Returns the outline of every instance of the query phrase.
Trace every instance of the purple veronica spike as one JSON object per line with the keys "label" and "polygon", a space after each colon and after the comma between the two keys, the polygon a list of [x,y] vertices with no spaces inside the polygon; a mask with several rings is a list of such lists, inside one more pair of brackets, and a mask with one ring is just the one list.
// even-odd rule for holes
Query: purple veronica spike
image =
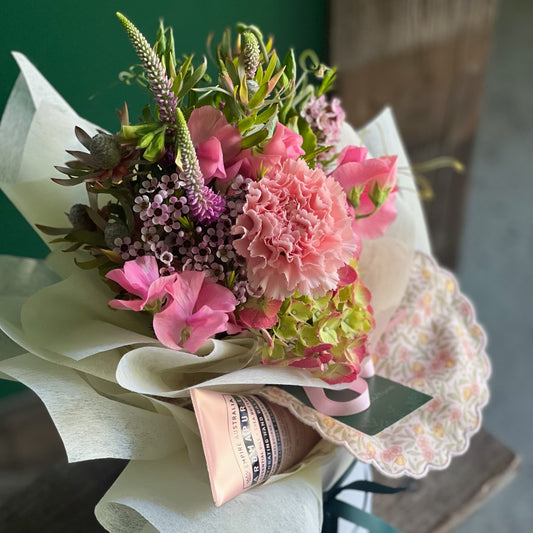
{"label": "purple veronica spike", "polygon": [[155,101],[159,108],[160,119],[164,122],[176,124],[176,117],[177,100],[172,90],[172,82],[167,76],[159,58],[148,42],[139,30],[121,13],[116,13],[134,47],[137,54],[141,60],[151,88]]}
{"label": "purple veronica spike", "polygon": [[225,203],[222,197],[221,197],[205,185],[196,154],[185,119],[179,107],[176,111],[176,150],[180,155],[180,164],[182,171],[181,179],[183,180],[191,215],[193,219],[200,223],[210,224],[216,221],[224,209]]}

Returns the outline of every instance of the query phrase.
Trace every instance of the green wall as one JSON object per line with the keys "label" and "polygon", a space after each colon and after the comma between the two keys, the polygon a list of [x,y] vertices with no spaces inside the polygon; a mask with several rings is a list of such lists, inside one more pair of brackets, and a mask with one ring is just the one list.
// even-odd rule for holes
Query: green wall
{"label": "green wall", "polygon": [[[118,123],[114,112],[127,99],[132,120],[146,102],[146,95],[138,87],[127,87],[117,81],[117,73],[136,61],[136,57],[115,15],[115,11],[121,11],[132,20],[150,41],[154,41],[159,17],[164,17],[166,23],[174,27],[177,52],[194,52],[200,56],[204,51],[207,34],[212,31],[219,36],[223,29],[239,21],[258,25],[264,33],[275,35],[276,48],[283,54],[291,45],[298,51],[313,47],[324,59],[325,48],[326,0],[271,0],[266,3],[261,2],[177,1],[165,3],[99,0],[75,2],[71,0],[20,0],[5,3],[2,9],[3,27],[0,33],[0,66],[2,74],[0,88],[0,104],[2,111],[19,70],[8,51],[17,50],[26,54],[80,115],[112,131],[116,131]],[[38,257],[43,257],[48,250],[2,194],[0,198],[0,253]]]}
{"label": "green wall", "polygon": [[[19,0],[15,2],[3,2],[2,13],[3,26],[0,35],[0,108],[2,112],[19,70],[9,52],[15,50],[23,52],[81,116],[111,131],[116,131],[118,122],[114,111],[127,101],[133,121],[146,101],[146,95],[140,88],[124,86],[117,81],[117,73],[136,61],[136,57],[125,34],[115,16],[115,11],[120,11],[133,21],[150,42],[154,42],[159,18],[164,17],[166,23],[173,26],[177,52],[204,54],[207,33],[213,32],[219,37],[223,29],[239,21],[258,25],[265,35],[274,34],[276,49],[282,54],[291,46],[298,52],[311,47],[324,59],[325,53],[326,0],[271,0],[267,2],[221,2],[214,0],[158,3],[134,0],[125,1]],[[47,252],[46,246],[0,191],[0,253],[43,258]],[[12,389],[0,380],[0,396]]]}

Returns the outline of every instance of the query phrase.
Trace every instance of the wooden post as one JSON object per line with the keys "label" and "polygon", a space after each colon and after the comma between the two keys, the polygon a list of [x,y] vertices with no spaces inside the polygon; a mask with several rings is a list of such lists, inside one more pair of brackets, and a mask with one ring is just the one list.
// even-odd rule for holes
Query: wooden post
{"label": "wooden post", "polygon": [[441,263],[453,268],[456,262],[468,183],[468,165],[478,122],[484,77],[497,0],[330,0],[330,62],[339,66],[337,88],[349,120],[356,127],[361,127],[386,105],[392,105],[409,154],[414,163],[444,155],[453,156],[467,165],[467,175],[457,175],[449,168],[428,175],[435,192],[435,199],[425,205],[434,251]]}

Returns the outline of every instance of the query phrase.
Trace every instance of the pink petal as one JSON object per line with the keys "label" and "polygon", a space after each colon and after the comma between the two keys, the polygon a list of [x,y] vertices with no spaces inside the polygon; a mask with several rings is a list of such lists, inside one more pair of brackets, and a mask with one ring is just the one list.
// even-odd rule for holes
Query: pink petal
{"label": "pink petal", "polygon": [[239,320],[245,325],[254,329],[265,329],[269,328],[273,326],[277,323],[278,319],[277,315],[269,317],[260,309],[246,308],[239,312]]}
{"label": "pink petal", "polygon": [[186,271],[179,274],[174,283],[168,287],[168,291],[174,301],[183,311],[185,317],[192,315],[203,283],[205,278],[205,273],[196,271]]}
{"label": "pink petal", "polygon": [[203,106],[193,110],[188,121],[188,127],[193,145],[196,146],[212,137],[220,129],[228,124],[222,112],[211,106]]}
{"label": "pink petal", "polygon": [[220,141],[215,137],[211,137],[211,138],[199,144],[196,151],[201,171],[203,175],[206,184],[210,182],[213,177],[226,178],[222,149]]}
{"label": "pink petal", "polygon": [[273,136],[264,147],[263,154],[272,156],[272,155],[290,159],[296,159],[305,152],[301,147],[304,139],[298,134],[294,132],[289,128],[278,122]]}
{"label": "pink petal", "polygon": [[154,331],[158,340],[164,345],[169,348],[178,350],[182,349],[181,342],[181,333],[186,326],[186,315],[180,306],[175,300],[170,300],[162,311],[154,315],[153,324]]}
{"label": "pink petal", "polygon": [[396,218],[397,212],[395,205],[394,206],[395,191],[391,191],[387,200],[373,215],[367,218],[356,220],[352,223],[352,227],[355,233],[366,239],[373,239],[381,237]]}
{"label": "pink petal", "polygon": [[245,151],[241,152],[242,157],[228,163],[225,168],[226,174],[226,179],[221,179],[222,182],[226,182],[232,180],[239,174],[245,177],[253,177],[252,166],[250,160],[250,150]]}
{"label": "pink petal", "polygon": [[342,150],[337,159],[337,167],[350,162],[360,162],[365,160],[368,154],[368,150],[363,147],[351,146],[347,146]]}
{"label": "pink petal", "polygon": [[227,328],[226,330],[229,335],[232,335],[237,334],[241,332],[245,329],[236,321],[234,313],[228,313],[228,319]]}
{"label": "pink petal", "polygon": [[156,259],[152,256],[144,256],[125,263],[123,269],[115,269],[107,273],[106,277],[117,283],[130,293],[144,299],[146,298],[150,285],[159,278],[159,272]]}
{"label": "pink petal", "polygon": [[162,300],[166,294],[170,293],[178,275],[176,274],[171,274],[173,275],[160,277],[151,284],[147,295],[145,304],[153,304],[158,300]]}
{"label": "pink petal", "polygon": [[237,301],[232,291],[221,285],[207,278],[206,278],[203,285],[200,290],[195,305],[195,309],[199,309],[206,306],[214,310],[221,311],[228,313],[233,311],[237,305]]}
{"label": "pink petal", "polygon": [[[207,339],[220,332],[225,331],[228,320],[228,312],[232,312],[237,304],[236,298],[230,290],[206,278],[204,272],[188,271],[171,276],[172,280],[159,289],[169,294],[169,299],[163,310],[154,316],[153,324],[156,335],[160,342],[169,348],[176,349],[184,348],[191,352],[195,352]],[[184,329],[187,333],[187,339],[181,340]]]}
{"label": "pink petal", "polygon": [[380,158],[367,160],[359,162],[347,162],[337,167],[331,174],[343,188],[346,191],[350,191],[354,186],[369,185],[376,183],[382,188],[390,188],[394,187],[396,180],[397,160],[396,156],[385,156]]}
{"label": "pink petal", "polygon": [[282,300],[271,300],[264,298],[257,299],[249,299],[246,304],[247,306],[239,312],[239,320],[246,326],[256,329],[266,329],[275,325],[278,320],[277,314],[282,304]]}
{"label": "pink petal", "polygon": [[304,357],[290,360],[288,365],[300,368],[316,368],[322,366],[319,360],[313,357]]}
{"label": "pink petal", "polygon": [[128,300],[112,299],[108,304],[111,308],[119,310],[124,310],[141,311],[145,304],[144,300]]}
{"label": "pink petal", "polygon": [[198,310],[199,311],[187,319],[187,327],[193,327],[189,337],[184,344],[184,348],[193,353],[197,351],[205,341],[217,333],[226,331],[226,327],[228,320],[228,316],[225,312],[213,310],[206,305]]}
{"label": "pink petal", "polygon": [[347,263],[337,271],[339,278],[339,287],[344,287],[353,283],[357,280],[358,276],[356,270],[348,264]]}
{"label": "pink petal", "polygon": [[241,149],[242,136],[237,129],[229,124],[221,111],[211,106],[203,106],[193,110],[188,122],[188,126],[193,144],[196,147],[215,136],[220,142],[225,161],[229,161],[237,156]]}

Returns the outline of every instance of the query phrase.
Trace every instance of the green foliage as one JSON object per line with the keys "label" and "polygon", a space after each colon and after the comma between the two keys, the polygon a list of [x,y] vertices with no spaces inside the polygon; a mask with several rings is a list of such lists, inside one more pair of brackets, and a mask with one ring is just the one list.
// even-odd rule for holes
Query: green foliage
{"label": "green foliage", "polygon": [[[307,50],[297,59],[292,49],[280,60],[271,41],[265,42],[261,32],[255,25],[236,24],[237,36],[234,40],[230,29],[225,29],[213,55],[211,51],[211,35],[208,40],[208,55],[215,63],[218,69],[217,83],[213,85],[207,73],[207,58],[197,64],[193,55],[177,58],[172,28],[165,26],[162,19],[159,24],[154,50],[160,59],[168,77],[172,82],[172,90],[185,117],[189,117],[193,109],[202,105],[211,105],[222,109],[229,123],[236,123],[243,138],[243,147],[260,151],[262,146],[272,134],[278,120],[302,136],[306,162],[313,168],[317,156],[329,147],[317,147],[317,139],[307,122],[300,117],[300,110],[313,95],[320,96],[331,89],[335,79],[335,70],[321,63],[313,51]],[[153,122],[153,118],[143,116],[145,123],[138,126],[128,126],[122,129],[123,138],[136,140],[138,148],[144,150],[144,159],[155,161],[166,135]],[[139,69],[139,65],[133,65],[128,71],[122,72],[120,78],[127,83],[136,83],[144,87],[148,86],[146,77]],[[311,78],[320,82],[317,87],[311,84]]]}

